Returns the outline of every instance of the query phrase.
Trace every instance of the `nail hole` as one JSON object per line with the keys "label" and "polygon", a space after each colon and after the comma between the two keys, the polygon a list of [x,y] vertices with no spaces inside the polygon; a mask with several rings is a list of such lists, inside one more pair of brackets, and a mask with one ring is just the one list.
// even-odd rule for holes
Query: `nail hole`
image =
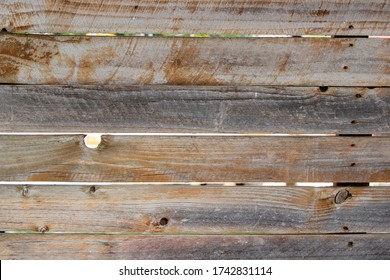
{"label": "nail hole", "polygon": [[352,43],[350,43],[349,46],[352,47],[355,45]]}
{"label": "nail hole", "polygon": [[321,92],[326,92],[328,89],[328,87],[326,86],[320,86],[319,89]]}
{"label": "nail hole", "polygon": [[96,187],[95,186],[91,186],[89,190],[90,193],[95,193],[96,189]]}
{"label": "nail hole", "polygon": [[351,241],[347,243],[349,244],[347,246],[351,248],[352,246],[353,248],[353,242]]}
{"label": "nail hole", "polygon": [[88,148],[95,149],[98,147],[101,142],[101,134],[87,134],[84,138],[84,143]]}
{"label": "nail hole", "polygon": [[344,226],[343,229],[344,231],[348,231],[350,229],[346,226]]}
{"label": "nail hole", "polygon": [[348,68],[348,66],[346,65],[342,68],[345,70],[349,69]]}
{"label": "nail hole", "polygon": [[163,217],[164,218],[161,218],[159,223],[162,227],[163,226],[167,225],[169,220],[167,218]]}
{"label": "nail hole", "polygon": [[50,229],[46,226],[42,226],[44,227],[39,228],[39,232],[44,233],[48,231]]}
{"label": "nail hole", "polygon": [[354,26],[353,25],[349,25],[348,28],[350,29],[354,29]]}
{"label": "nail hole", "polygon": [[357,124],[357,121],[356,120],[352,120],[351,123],[352,124]]}
{"label": "nail hole", "polygon": [[351,167],[355,166],[357,164],[353,162],[353,163],[350,164]]}
{"label": "nail hole", "polygon": [[355,94],[356,98],[362,98],[362,95],[360,94],[356,94],[356,96]]}
{"label": "nail hole", "polygon": [[138,5],[133,7],[135,8],[134,9],[136,10],[140,7]]}
{"label": "nail hole", "polygon": [[28,196],[29,192],[29,188],[27,187],[23,187],[22,191],[22,195],[24,196]]}
{"label": "nail hole", "polygon": [[357,146],[354,144],[349,145],[352,147],[353,147]]}

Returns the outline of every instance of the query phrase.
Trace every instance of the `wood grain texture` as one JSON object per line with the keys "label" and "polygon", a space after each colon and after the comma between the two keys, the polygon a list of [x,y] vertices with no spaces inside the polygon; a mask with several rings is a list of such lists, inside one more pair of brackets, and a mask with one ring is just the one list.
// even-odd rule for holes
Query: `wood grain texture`
{"label": "wood grain texture", "polygon": [[[330,187],[326,188],[302,187],[276,187],[242,186],[231,187],[217,185],[201,186],[179,185],[134,185],[132,186],[92,186],[52,186],[0,186],[0,231],[13,232],[24,231],[39,232],[44,228],[47,233],[79,232],[144,233],[194,233],[198,234],[251,233],[310,233],[365,232],[369,233],[382,232],[390,233],[390,187]],[[341,203],[339,191],[348,191],[351,196]],[[164,225],[164,217],[168,222]]]}
{"label": "wood grain texture", "polygon": [[153,236],[97,235],[21,234],[0,234],[0,259],[7,259],[390,259],[390,234],[316,235],[248,235],[210,236],[204,235],[180,236],[170,235]]}
{"label": "wood grain texture", "polygon": [[[159,86],[127,87],[110,86],[100,87],[86,86],[82,87],[50,86],[22,86],[2,85],[0,89],[0,132],[61,132],[70,133],[81,132],[108,133],[272,133],[323,133],[346,134],[369,134],[390,133],[390,88],[379,88],[373,89],[361,88],[277,87],[186,87]],[[357,123],[351,124],[354,119]]]}
{"label": "wood grain texture", "polygon": [[390,86],[390,40],[347,38],[343,39],[273,38],[252,39],[158,38],[132,37],[67,37],[2,35],[0,39],[0,83],[43,84],[66,84],[70,85],[89,84],[135,85],[154,84],[187,85],[260,85],[329,86]]}
{"label": "wood grain texture", "polygon": [[299,2],[286,0],[278,1],[263,0],[259,1],[231,0],[227,1],[207,0],[187,0],[165,1],[150,0],[146,1],[126,0],[85,0],[79,1],[47,0],[43,1],[39,0],[20,1],[16,0],[3,0],[0,4],[0,20],[1,28],[6,28],[10,31],[51,32],[108,32],[112,33],[121,32],[174,33],[222,33],[245,34],[279,34],[302,35],[302,34],[389,35],[389,20],[390,6],[387,0],[348,0],[329,1],[313,0]]}
{"label": "wood grain texture", "polygon": [[97,150],[85,147],[82,135],[44,136],[17,136],[1,135],[0,140],[0,181],[47,181],[72,182],[272,182],[390,182],[390,137],[299,137],[199,136],[104,136]]}

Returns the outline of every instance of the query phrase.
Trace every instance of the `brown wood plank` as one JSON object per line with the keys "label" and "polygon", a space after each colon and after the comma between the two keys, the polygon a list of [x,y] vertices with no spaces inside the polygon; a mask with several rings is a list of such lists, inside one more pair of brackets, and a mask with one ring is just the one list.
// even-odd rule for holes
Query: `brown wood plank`
{"label": "brown wood plank", "polygon": [[96,149],[87,148],[84,144],[82,135],[19,136],[4,135],[0,137],[0,181],[48,181],[71,182],[220,182],[282,182],[390,182],[390,137],[278,137],[218,136],[104,136],[101,145]]}
{"label": "brown wood plank", "polygon": [[[124,133],[256,133],[324,133],[347,134],[369,134],[390,133],[390,88],[382,88],[370,89],[366,88],[324,87],[209,87],[180,87],[164,86],[124,87],[110,86],[100,87],[86,86],[82,87],[50,86],[22,86],[2,85],[0,89],[0,132],[58,132],[73,133],[77,132]],[[357,123],[351,124],[354,119]]]}
{"label": "brown wood plank", "polygon": [[232,187],[216,185],[202,186],[180,185],[134,185],[127,186],[0,186],[0,231],[11,232],[39,232],[44,231],[49,233],[68,232],[153,233],[190,233],[194,234],[255,233],[310,233],[365,232],[369,233],[382,232],[390,233],[390,187],[329,187],[325,188],[305,187],[275,187],[243,186]]}
{"label": "brown wood plank", "polygon": [[312,235],[191,235],[186,236],[166,235],[153,236],[143,235],[71,235],[49,234],[0,234],[0,259],[7,259],[390,259],[390,234]]}
{"label": "brown wood plank", "polygon": [[217,33],[250,34],[288,34],[292,35],[315,34],[374,35],[389,35],[389,20],[390,6],[388,1],[382,0],[343,0],[333,1],[311,0],[297,3],[293,1],[284,0],[278,1],[263,0],[259,1],[231,0],[227,1],[207,0],[166,1],[90,0],[86,1],[32,0],[27,1],[11,0],[3,0],[0,4],[0,20],[1,28],[6,28],[10,31],[51,32],[110,32],[185,33]]}
{"label": "brown wood plank", "polygon": [[135,85],[154,84],[187,85],[267,85],[322,86],[390,86],[389,52],[390,48],[390,40],[345,38],[341,39],[282,38],[238,39],[216,38],[212,39],[196,38],[97,37],[66,37],[2,35],[0,39],[0,83],[43,84],[66,84],[70,85],[89,84]]}

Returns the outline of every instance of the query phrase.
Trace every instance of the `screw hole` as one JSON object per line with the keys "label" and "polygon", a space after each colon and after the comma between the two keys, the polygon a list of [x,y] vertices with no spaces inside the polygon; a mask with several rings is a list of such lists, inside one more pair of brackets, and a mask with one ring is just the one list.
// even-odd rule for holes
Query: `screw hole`
{"label": "screw hole", "polygon": [[357,121],[356,120],[352,120],[351,123],[352,124],[357,124]]}
{"label": "screw hole", "polygon": [[348,28],[350,29],[354,29],[354,26],[353,25],[349,25]]}
{"label": "screw hole", "polygon": [[161,217],[159,224],[161,225],[159,226],[163,226],[167,225],[169,220],[167,218],[163,217],[162,219]]}
{"label": "screw hole", "polygon": [[84,143],[87,147],[91,149],[97,149],[102,140],[101,139],[101,134],[87,134],[84,138]]}
{"label": "screw hole", "polygon": [[348,231],[350,229],[346,226],[344,226],[343,229],[344,231]]}
{"label": "screw hole", "polygon": [[353,147],[357,146],[354,144],[349,145],[352,147]]}
{"label": "screw hole", "polygon": [[356,96],[355,94],[356,98],[362,98],[362,95],[360,94],[356,94]]}
{"label": "screw hole", "polygon": [[350,43],[349,46],[352,47],[355,45],[352,43]]}
{"label": "screw hole", "polygon": [[96,191],[96,187],[95,186],[91,186],[89,190],[89,193],[95,193]]}
{"label": "screw hole", "polygon": [[351,248],[352,246],[353,248],[353,242],[351,241],[349,242],[348,242],[347,246]]}
{"label": "screw hole", "polygon": [[134,9],[136,10],[140,7],[138,5],[133,7],[135,8]]}
{"label": "screw hole", "polygon": [[350,164],[351,167],[356,166],[356,162],[355,164],[354,162]]}
{"label": "screw hole", "polygon": [[326,92],[328,89],[328,87],[326,86],[320,86],[319,89],[321,92]]}
{"label": "screw hole", "polygon": [[348,66],[346,65],[342,68],[345,70],[349,69],[348,68]]}

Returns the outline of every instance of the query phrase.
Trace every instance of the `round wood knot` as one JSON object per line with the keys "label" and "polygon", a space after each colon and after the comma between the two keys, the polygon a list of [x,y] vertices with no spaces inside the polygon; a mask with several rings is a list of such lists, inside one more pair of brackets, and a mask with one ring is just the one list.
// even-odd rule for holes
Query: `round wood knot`
{"label": "round wood knot", "polygon": [[339,204],[344,203],[347,199],[351,197],[352,195],[348,190],[344,189],[342,190],[341,190],[336,194],[334,202],[337,204]]}

